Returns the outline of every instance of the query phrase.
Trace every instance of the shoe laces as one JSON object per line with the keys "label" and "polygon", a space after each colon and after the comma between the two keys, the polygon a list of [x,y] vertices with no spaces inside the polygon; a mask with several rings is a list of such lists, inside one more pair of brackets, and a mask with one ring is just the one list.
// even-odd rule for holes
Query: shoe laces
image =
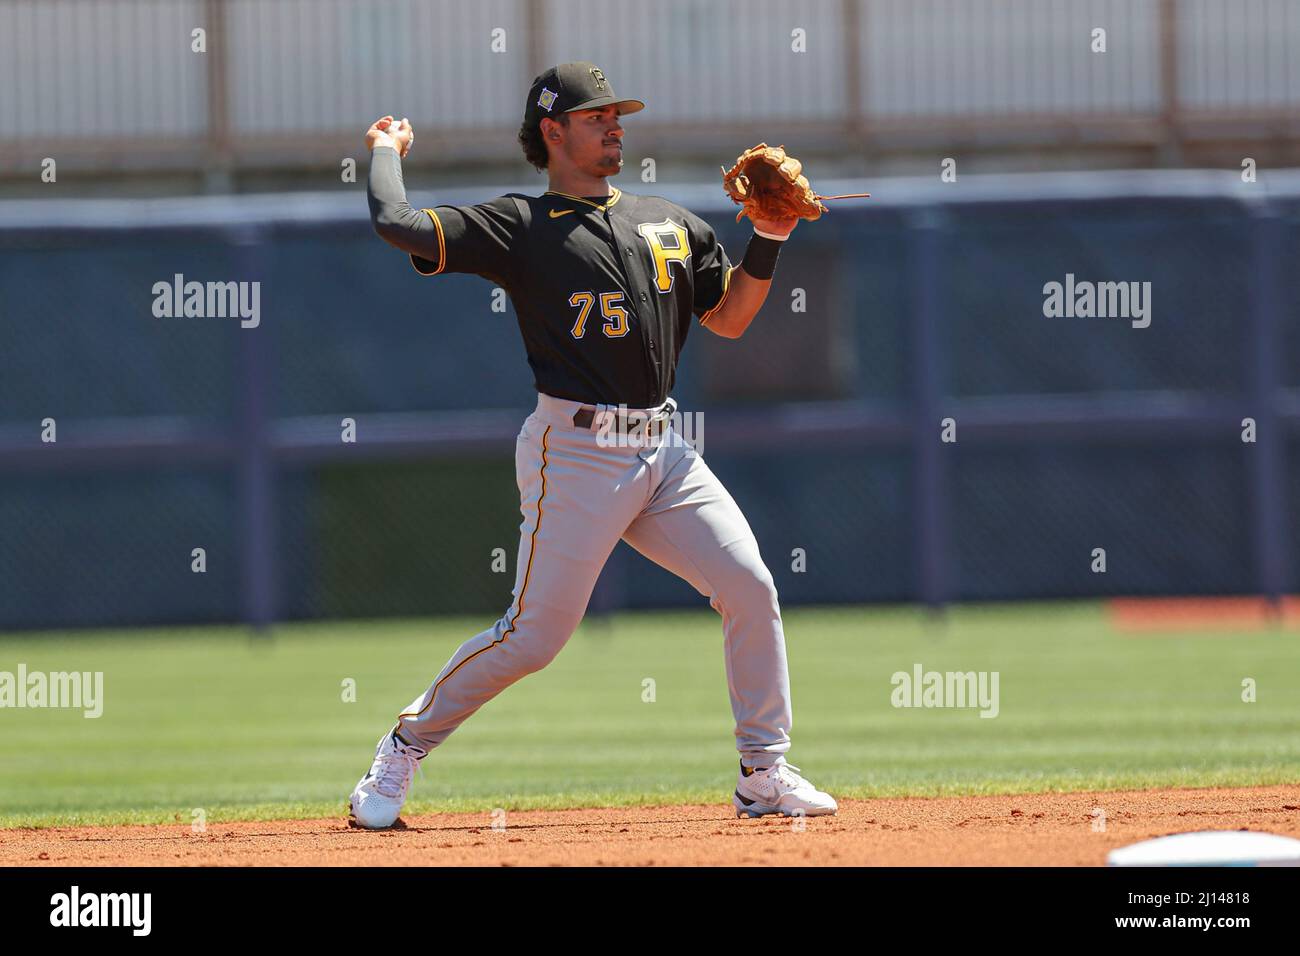
{"label": "shoe laces", "polygon": [[381,757],[376,776],[375,790],[385,797],[394,798],[404,797],[406,790],[419,767],[419,759],[413,751],[398,749]]}
{"label": "shoe laces", "polygon": [[799,768],[786,763],[782,763],[775,766],[770,773],[770,779],[786,783],[792,790],[807,785],[807,781],[798,774]]}

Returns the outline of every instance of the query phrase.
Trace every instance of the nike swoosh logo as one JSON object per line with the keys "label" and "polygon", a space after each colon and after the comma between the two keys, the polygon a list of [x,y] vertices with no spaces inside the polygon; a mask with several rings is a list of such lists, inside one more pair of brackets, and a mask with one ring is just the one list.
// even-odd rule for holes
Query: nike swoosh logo
{"label": "nike swoosh logo", "polygon": [[549,213],[550,218],[554,219],[573,212],[576,210],[570,209],[561,211],[551,210]]}

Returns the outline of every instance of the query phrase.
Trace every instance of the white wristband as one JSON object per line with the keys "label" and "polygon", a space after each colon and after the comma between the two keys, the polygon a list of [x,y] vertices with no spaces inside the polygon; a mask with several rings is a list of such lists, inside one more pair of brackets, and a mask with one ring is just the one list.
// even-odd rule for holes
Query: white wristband
{"label": "white wristband", "polygon": [[787,240],[790,234],[782,235],[778,235],[765,232],[755,228],[754,233],[759,236],[773,240],[783,242]]}

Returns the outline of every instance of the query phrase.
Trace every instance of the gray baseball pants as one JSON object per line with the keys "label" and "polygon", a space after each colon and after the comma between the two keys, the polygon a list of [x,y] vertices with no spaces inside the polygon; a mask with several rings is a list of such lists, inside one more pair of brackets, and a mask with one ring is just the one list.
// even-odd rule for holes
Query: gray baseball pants
{"label": "gray baseball pants", "polygon": [[745,766],[768,767],[789,751],[792,714],[783,629],[775,587],[752,532],[737,504],[693,448],[671,427],[655,442],[618,446],[613,432],[575,427],[573,419],[582,404],[539,393],[537,408],[525,421],[516,443],[516,470],[523,517],[512,605],[501,619],[460,646],[430,687],[399,716],[397,728],[404,740],[432,750],[484,704],[519,679],[546,666],[558,654],[580,622],[601,569],[620,539],[696,588],[722,617],[726,673],[734,718],[737,747]]}

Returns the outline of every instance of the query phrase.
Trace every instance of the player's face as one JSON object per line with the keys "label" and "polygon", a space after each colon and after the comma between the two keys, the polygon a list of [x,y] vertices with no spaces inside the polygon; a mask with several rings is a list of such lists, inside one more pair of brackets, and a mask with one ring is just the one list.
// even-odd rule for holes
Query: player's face
{"label": "player's face", "polygon": [[561,146],[573,165],[587,174],[595,176],[609,176],[618,173],[623,163],[622,138],[624,134],[615,106],[607,106],[602,108],[570,112],[568,128],[563,130]]}

